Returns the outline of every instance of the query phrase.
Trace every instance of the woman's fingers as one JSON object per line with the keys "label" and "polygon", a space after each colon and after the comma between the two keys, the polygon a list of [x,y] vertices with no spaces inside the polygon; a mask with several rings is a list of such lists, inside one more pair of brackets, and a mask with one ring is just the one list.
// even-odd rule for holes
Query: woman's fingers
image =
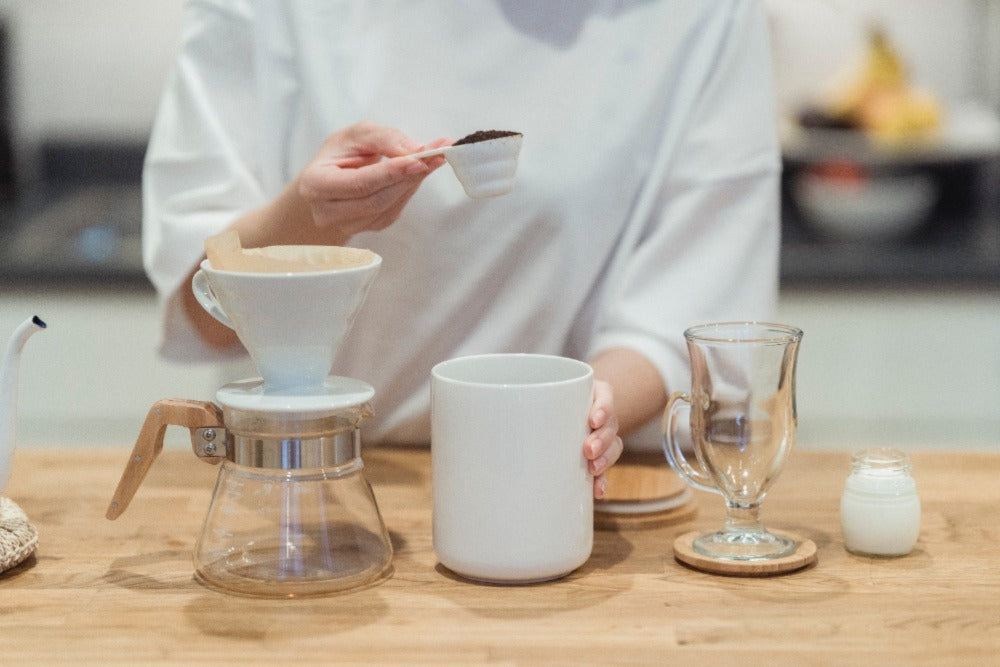
{"label": "woman's fingers", "polygon": [[[612,389],[608,383],[599,380],[594,383],[593,397],[588,419],[591,432],[586,441],[585,452],[588,459],[594,460],[602,456],[606,456],[617,435],[618,423],[615,413]],[[610,462],[617,460],[617,455]]]}
{"label": "woman's fingers", "polygon": [[587,459],[589,472],[594,476],[594,498],[603,498],[606,489],[607,481],[604,472],[619,459],[623,451],[623,443],[618,434],[618,421],[615,413],[612,388],[607,382],[595,381],[592,402],[588,420],[591,431],[584,445],[584,452]]}
{"label": "woman's fingers", "polygon": [[607,450],[606,454],[593,461],[590,462],[591,472],[595,475],[593,491],[594,497],[598,499],[603,498],[606,492],[607,486],[606,470],[617,461],[623,451],[623,442],[621,438],[616,436],[613,442]]}
{"label": "woman's fingers", "polygon": [[616,463],[621,456],[623,451],[623,443],[620,437],[614,436],[601,454],[588,461],[588,467],[591,474],[596,475],[602,474],[609,468]]}
{"label": "woman's fingers", "polygon": [[[301,172],[298,182],[299,195],[311,206],[314,224],[319,228],[333,228],[347,237],[362,231],[383,229],[396,220],[403,208],[425,177],[446,162],[442,156],[419,159],[408,158],[408,154],[422,150],[424,146],[409,139],[398,130],[363,121],[332,134],[312,162]],[[451,140],[437,139],[429,145],[435,147],[449,144]]]}

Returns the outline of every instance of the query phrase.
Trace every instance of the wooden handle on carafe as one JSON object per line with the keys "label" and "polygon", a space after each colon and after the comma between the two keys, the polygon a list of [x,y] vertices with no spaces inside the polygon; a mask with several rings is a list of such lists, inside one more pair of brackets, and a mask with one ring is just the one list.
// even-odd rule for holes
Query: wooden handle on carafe
{"label": "wooden handle on carafe", "polygon": [[168,425],[182,426],[192,429],[222,426],[222,414],[218,407],[210,402],[197,401],[182,399],[163,399],[154,404],[149,411],[136,441],[129,460],[106,512],[106,518],[114,520],[125,511],[147,473],[153,461],[162,449],[165,430]]}

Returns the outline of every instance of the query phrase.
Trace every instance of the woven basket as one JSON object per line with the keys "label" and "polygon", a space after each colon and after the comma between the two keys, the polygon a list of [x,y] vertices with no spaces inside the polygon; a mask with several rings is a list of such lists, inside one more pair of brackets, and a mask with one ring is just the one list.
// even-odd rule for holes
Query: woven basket
{"label": "woven basket", "polygon": [[0,573],[8,570],[18,565],[31,555],[34,551],[38,541],[38,534],[34,526],[29,522],[27,517],[18,505],[6,497],[0,497]]}

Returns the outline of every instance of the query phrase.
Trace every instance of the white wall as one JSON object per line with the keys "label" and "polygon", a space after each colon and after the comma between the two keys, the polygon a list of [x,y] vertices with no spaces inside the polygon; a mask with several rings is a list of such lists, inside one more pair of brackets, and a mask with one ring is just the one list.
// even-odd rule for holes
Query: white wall
{"label": "white wall", "polygon": [[[0,13],[10,25],[14,42],[14,78],[18,135],[28,146],[48,136],[91,135],[143,140],[149,130],[159,93],[176,47],[184,0],[0,0]],[[978,98],[1000,109],[1000,76],[996,74],[1000,55],[1000,3],[996,0],[767,0],[775,29],[776,65],[783,99],[795,102],[816,91],[829,77],[860,52],[865,26],[874,20],[885,22],[917,81],[929,86],[948,101]]]}
{"label": "white wall", "polygon": [[[250,367],[239,364],[171,364],[157,358],[160,330],[155,296],[148,290],[5,289],[0,285],[0,350],[4,350],[10,332],[32,314],[44,319],[48,327],[30,337],[21,354],[18,393],[18,444],[22,447],[131,446],[151,405],[164,397],[211,401],[216,390],[226,382],[254,375]],[[168,429],[168,443],[191,447],[186,429]]]}
{"label": "white wall", "polygon": [[17,136],[29,146],[46,137],[75,137],[84,136],[145,141],[178,39],[183,1],[175,0],[0,0],[0,15],[7,21],[12,43],[11,54]]}
{"label": "white wall", "polygon": [[856,447],[884,444],[908,448],[1000,450],[1000,291],[986,290],[857,290],[837,292],[802,290],[784,290],[779,306],[779,319],[802,328],[805,333],[800,350],[797,379],[800,442],[805,448]]}
{"label": "white wall", "polygon": [[891,42],[906,64],[913,84],[930,89],[947,104],[975,100],[1000,110],[1000,79],[997,75],[997,61],[987,60],[998,55],[1000,35],[994,23],[1000,23],[1000,4],[994,0],[766,0],[771,16],[776,71],[779,94],[785,106],[794,109],[820,95],[848,72],[864,55],[867,30],[876,25],[885,28]]}

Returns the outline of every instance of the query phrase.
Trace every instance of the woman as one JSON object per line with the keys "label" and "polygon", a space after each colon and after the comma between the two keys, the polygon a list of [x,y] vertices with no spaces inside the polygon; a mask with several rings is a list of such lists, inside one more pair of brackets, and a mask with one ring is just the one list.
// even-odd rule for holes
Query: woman
{"label": "woman", "polygon": [[[203,1],[189,3],[177,64],[165,91],[148,152],[145,173],[144,258],[148,273],[165,301],[165,355],[188,358],[233,349],[233,337],[205,316],[189,296],[189,276],[201,258],[204,238],[230,227],[238,229],[245,247],[302,242],[367,247],[383,257],[383,267],[335,365],[335,372],[372,382],[378,418],[366,440],[428,443],[429,370],[440,360],[466,354],[508,351],[555,353],[589,360],[598,379],[585,451],[595,476],[595,496],[604,495],[604,470],[622,454],[622,434],[637,448],[655,446],[657,437],[640,435],[662,409],[669,389],[687,384],[687,363],[681,333],[687,325],[708,320],[769,318],[777,292],[779,154],[775,134],[766,21],[761,4],[747,0],[709,2],[535,2],[531,0],[282,3]],[[405,155],[479,129],[519,130],[525,136],[514,192],[489,200],[469,200],[441,158],[415,160]]]}

